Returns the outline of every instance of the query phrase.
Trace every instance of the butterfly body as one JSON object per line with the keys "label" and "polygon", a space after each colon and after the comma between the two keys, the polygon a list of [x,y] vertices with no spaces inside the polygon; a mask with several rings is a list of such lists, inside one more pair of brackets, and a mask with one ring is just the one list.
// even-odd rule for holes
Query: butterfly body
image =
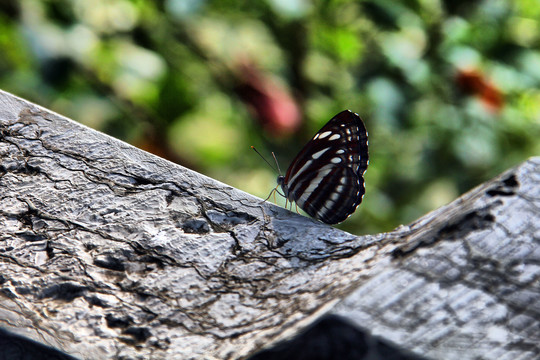
{"label": "butterfly body", "polygon": [[343,221],[353,213],[362,200],[365,191],[363,175],[369,163],[367,131],[360,117],[349,110],[345,110],[333,117],[304,147],[294,159],[288,169],[285,176],[280,175],[277,180],[278,184],[282,189],[285,196],[289,201],[294,202],[309,215],[323,222],[330,224],[335,224]]}

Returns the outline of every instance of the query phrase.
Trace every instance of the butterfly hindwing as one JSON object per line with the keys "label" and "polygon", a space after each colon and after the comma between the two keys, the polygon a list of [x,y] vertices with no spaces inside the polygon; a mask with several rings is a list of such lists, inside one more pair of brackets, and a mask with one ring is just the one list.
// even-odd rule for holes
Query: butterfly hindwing
{"label": "butterfly hindwing", "polygon": [[289,167],[282,183],[282,187],[289,200],[293,201],[311,216],[330,224],[339,223],[352,214],[360,203],[365,192],[363,175],[368,164],[367,132],[360,116],[347,110],[338,114],[327,123],[298,154]]}

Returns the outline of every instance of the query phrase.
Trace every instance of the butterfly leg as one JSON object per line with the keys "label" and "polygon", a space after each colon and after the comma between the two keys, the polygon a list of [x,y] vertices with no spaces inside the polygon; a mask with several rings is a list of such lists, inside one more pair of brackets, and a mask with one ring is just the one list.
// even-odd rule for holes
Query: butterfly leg
{"label": "butterfly leg", "polygon": [[278,189],[274,188],[267,197],[266,199],[261,202],[262,203],[266,202],[272,195],[273,193],[274,195],[274,203],[275,201],[275,191],[278,191],[276,190]]}

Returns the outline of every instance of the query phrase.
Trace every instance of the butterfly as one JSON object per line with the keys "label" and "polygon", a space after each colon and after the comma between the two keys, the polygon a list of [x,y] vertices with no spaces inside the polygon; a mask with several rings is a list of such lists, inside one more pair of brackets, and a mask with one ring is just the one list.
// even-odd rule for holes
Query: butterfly
{"label": "butterfly", "polygon": [[362,120],[358,114],[345,110],[335,116],[317,132],[292,161],[285,175],[278,175],[277,182],[287,200],[295,203],[309,215],[327,224],[336,224],[342,222],[351,215],[362,201],[365,191],[364,180],[363,176],[369,164],[368,145],[368,133]]}

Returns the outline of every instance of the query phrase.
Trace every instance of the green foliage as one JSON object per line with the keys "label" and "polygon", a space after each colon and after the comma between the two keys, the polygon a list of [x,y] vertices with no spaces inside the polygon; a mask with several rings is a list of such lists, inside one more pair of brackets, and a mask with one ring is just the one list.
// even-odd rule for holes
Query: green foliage
{"label": "green foliage", "polygon": [[[540,152],[540,6],[536,0],[467,1],[365,1],[347,0],[333,1],[279,0],[251,1],[167,0],[160,2],[145,0],[20,0],[6,0],[0,6],[0,88],[6,90],[244,190],[263,197],[275,186],[275,175],[248,147],[255,144],[263,153],[277,152],[283,169],[315,131],[339,111],[348,108],[360,114],[368,127],[371,161],[366,176],[367,195],[358,210],[342,227],[356,233],[387,231],[448,202],[474,186]],[[276,104],[279,111],[289,106],[292,99],[302,115],[299,128],[291,122],[278,126],[276,114],[269,104]]]}

